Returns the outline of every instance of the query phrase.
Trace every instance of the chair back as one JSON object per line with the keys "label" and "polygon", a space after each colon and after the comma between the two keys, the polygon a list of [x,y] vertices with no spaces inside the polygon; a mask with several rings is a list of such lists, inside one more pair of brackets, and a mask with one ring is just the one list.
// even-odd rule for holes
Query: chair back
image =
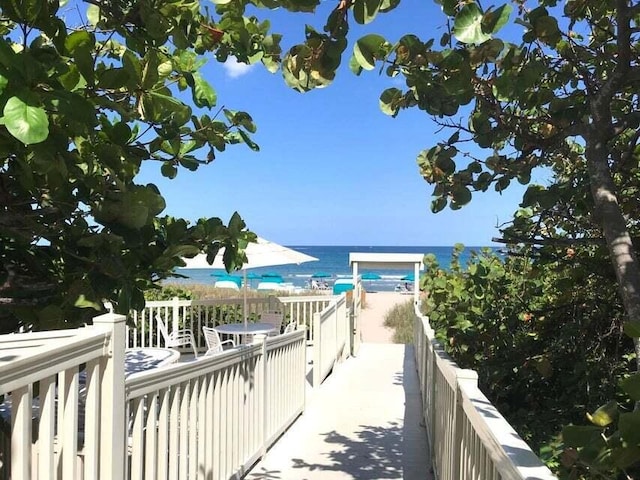
{"label": "chair back", "polygon": [[207,346],[207,354],[218,353],[222,352],[223,348],[221,340],[219,335],[217,331],[209,327],[203,326],[202,328],[204,336]]}
{"label": "chair back", "polygon": [[173,331],[169,333],[166,325],[160,315],[156,315],[156,321],[158,330],[164,339],[165,345],[168,348],[186,346],[191,345],[196,359],[198,355],[194,335],[190,329],[184,329]]}
{"label": "chair back", "polygon": [[270,324],[274,326],[276,330],[275,330],[274,334],[280,334],[281,329],[284,317],[284,314],[280,312],[264,312],[260,318],[260,322]]}
{"label": "chair back", "polygon": [[285,328],[283,334],[285,334],[293,332],[297,330],[297,323],[294,321],[292,321],[288,323]]}
{"label": "chair back", "polygon": [[156,314],[155,318],[158,331],[162,337],[166,347],[170,347],[170,345],[169,345],[171,341],[169,337],[169,334],[165,323],[161,316],[158,314]]}

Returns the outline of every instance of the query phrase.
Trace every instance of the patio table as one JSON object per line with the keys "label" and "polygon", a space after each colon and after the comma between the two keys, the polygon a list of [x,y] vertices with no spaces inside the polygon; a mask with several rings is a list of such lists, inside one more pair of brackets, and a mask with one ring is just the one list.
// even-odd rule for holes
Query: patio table
{"label": "patio table", "polygon": [[258,334],[267,334],[276,331],[276,327],[269,323],[231,323],[229,324],[221,324],[213,328],[220,334],[231,335],[235,338],[241,336],[250,336]]}
{"label": "patio table", "polygon": [[180,352],[170,348],[148,347],[141,347],[139,348],[131,348],[125,350],[125,376],[178,362],[180,356]]}

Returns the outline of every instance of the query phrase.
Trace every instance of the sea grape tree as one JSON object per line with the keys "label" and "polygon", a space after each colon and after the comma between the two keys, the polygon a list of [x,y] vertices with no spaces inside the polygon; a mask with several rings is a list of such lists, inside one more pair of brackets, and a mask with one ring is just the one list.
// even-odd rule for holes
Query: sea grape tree
{"label": "sea grape tree", "polygon": [[[143,292],[171,274],[182,258],[205,250],[212,260],[220,247],[226,247],[226,265],[233,269],[242,263],[242,247],[253,237],[237,213],[225,224],[219,217],[203,218],[194,223],[161,215],[166,203],[156,185],[135,182],[143,162],[154,162],[165,177],[173,178],[182,170],[194,171],[214,160],[229,145],[242,143],[256,151],[258,147],[251,138],[257,127],[248,113],[219,107],[215,89],[202,75],[204,61],[224,61],[231,55],[246,63],[262,62],[269,70],[276,70],[280,57],[279,36],[269,33],[269,24],[243,15],[244,5],[232,3],[218,7],[191,0],[94,0],[67,3],[56,0],[0,0],[0,282],[0,332],[78,325],[88,320],[109,300],[120,313],[143,307]],[[277,2],[293,10],[304,8],[304,2]]]}

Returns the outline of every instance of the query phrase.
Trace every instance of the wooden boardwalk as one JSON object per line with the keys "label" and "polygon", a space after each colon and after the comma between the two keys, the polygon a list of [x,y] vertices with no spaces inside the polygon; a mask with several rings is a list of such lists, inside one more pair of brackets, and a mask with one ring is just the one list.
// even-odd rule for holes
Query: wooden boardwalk
{"label": "wooden boardwalk", "polygon": [[309,400],[304,414],[245,477],[250,480],[279,480],[350,479],[365,480],[386,479],[431,480],[428,449],[424,425],[420,420],[420,397],[412,346],[393,344],[378,344],[364,343],[356,358],[350,358],[338,367]]}

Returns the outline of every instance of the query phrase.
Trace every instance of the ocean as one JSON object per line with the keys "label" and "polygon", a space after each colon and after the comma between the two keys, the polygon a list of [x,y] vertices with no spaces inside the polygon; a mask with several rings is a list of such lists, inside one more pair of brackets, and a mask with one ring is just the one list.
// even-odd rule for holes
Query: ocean
{"label": "ocean", "polygon": [[[336,279],[350,277],[352,273],[349,264],[349,253],[357,252],[376,253],[409,253],[434,254],[443,269],[449,266],[453,246],[406,246],[402,247],[388,246],[287,246],[293,249],[315,257],[320,260],[296,265],[285,265],[269,267],[256,268],[249,270],[253,277],[272,274],[278,274],[287,282],[297,287],[307,287],[313,275],[321,272],[330,276],[321,279],[331,286]],[[360,269],[359,274],[369,272],[378,274],[381,278],[377,280],[363,280],[367,289],[381,291],[393,291],[396,286],[402,282],[402,277],[413,272],[396,270],[378,269],[374,270]],[[179,273],[189,278],[183,279],[171,279],[171,282],[209,284],[214,284],[219,275],[225,274],[223,270],[211,269],[180,269]],[[466,247],[461,257],[463,265],[470,254],[471,250],[477,250],[482,247]],[[255,288],[261,278],[249,278],[249,286]],[[233,274],[242,276],[241,271]]]}

